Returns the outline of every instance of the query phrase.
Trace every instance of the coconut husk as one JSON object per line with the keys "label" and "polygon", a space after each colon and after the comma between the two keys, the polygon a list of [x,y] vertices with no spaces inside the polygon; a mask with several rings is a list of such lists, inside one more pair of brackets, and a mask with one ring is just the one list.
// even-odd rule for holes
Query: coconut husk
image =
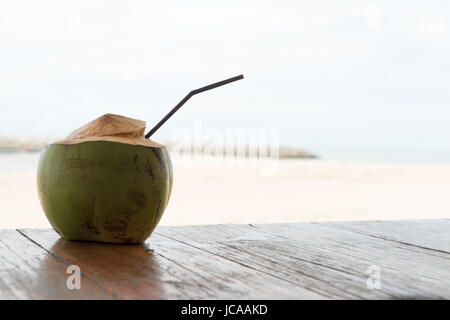
{"label": "coconut husk", "polygon": [[73,144],[91,141],[106,141],[153,147],[160,147],[164,146],[144,137],[146,125],[145,121],[135,119],[113,114],[106,114],[94,120],[71,132],[67,138],[56,142],[58,144]]}

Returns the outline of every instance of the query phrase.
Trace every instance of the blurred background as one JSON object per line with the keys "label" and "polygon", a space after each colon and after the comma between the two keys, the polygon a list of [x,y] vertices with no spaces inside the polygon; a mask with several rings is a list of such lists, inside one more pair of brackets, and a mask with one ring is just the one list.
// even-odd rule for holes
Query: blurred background
{"label": "blurred background", "polygon": [[174,154],[175,181],[172,198],[160,224],[186,224],[446,218],[450,218],[450,131],[447,124],[450,114],[450,63],[450,4],[446,1],[311,1],[139,1],[18,1],[0,3],[0,228],[49,226],[37,200],[35,176],[40,146],[66,136],[69,132],[106,113],[114,113],[147,121],[149,127],[154,126],[189,90],[243,73],[246,79],[193,98],[151,138],[169,145],[183,134],[194,135],[199,122],[204,133],[213,131],[224,136],[231,129],[240,131],[248,140],[254,131],[275,132],[274,144],[290,151],[266,163],[275,169],[270,175],[261,173],[261,163],[244,162],[232,164],[206,160],[199,162],[180,161]]}

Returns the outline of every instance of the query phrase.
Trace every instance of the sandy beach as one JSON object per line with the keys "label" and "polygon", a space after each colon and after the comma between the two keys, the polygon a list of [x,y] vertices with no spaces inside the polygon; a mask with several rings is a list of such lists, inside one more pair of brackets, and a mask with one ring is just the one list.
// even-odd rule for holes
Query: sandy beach
{"label": "sandy beach", "polygon": [[[209,224],[224,223],[259,223],[360,220],[382,220],[450,218],[450,199],[447,194],[450,189],[450,164],[393,164],[342,162],[317,160],[281,160],[275,163],[265,163],[276,168],[276,172],[262,174],[262,166],[258,164],[222,164],[204,165],[174,160],[174,184],[172,196],[168,207],[160,223],[162,225]],[[0,201],[1,205],[0,228],[33,228],[50,227],[40,206],[37,196],[34,168],[24,170],[20,169],[0,171]]]}

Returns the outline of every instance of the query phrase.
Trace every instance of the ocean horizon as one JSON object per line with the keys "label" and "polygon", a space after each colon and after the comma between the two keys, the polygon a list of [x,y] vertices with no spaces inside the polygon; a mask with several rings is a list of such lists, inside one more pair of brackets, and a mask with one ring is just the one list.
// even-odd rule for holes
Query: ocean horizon
{"label": "ocean horizon", "polygon": [[[305,160],[314,161],[358,162],[396,164],[450,164],[450,151],[440,150],[411,150],[389,149],[339,148],[335,147],[331,148],[318,147],[304,149],[318,156],[318,159],[289,159],[286,161],[291,161],[296,160],[301,161]],[[34,170],[37,166],[39,158],[40,152],[0,152],[0,173],[13,172],[30,170]]]}

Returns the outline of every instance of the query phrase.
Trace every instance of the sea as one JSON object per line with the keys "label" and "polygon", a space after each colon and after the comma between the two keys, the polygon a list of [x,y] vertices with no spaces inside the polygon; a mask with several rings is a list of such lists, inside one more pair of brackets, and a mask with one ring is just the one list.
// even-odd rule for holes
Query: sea
{"label": "sea", "polygon": [[[375,163],[412,164],[450,164],[450,151],[430,151],[386,149],[366,149],[328,148],[307,148],[308,151],[318,156],[317,161],[359,162]],[[0,152],[0,173],[11,172],[18,172],[23,171],[34,170],[37,168],[40,152]]]}

